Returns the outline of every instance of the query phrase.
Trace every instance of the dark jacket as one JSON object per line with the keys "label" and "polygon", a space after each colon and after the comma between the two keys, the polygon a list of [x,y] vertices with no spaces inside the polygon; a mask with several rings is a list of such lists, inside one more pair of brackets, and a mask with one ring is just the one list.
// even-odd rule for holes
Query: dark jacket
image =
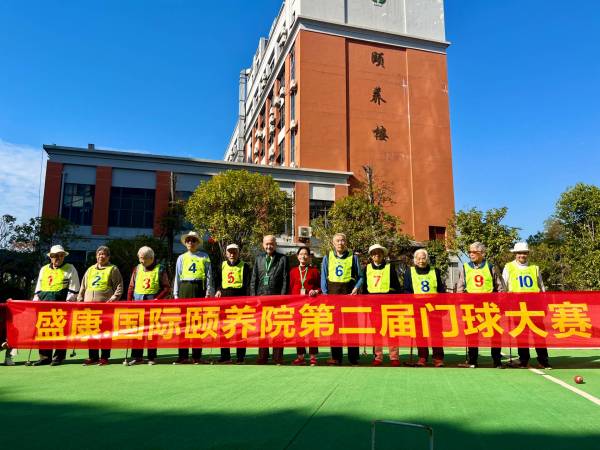
{"label": "dark jacket", "polygon": [[[268,274],[265,272],[266,254],[259,255],[256,259],[252,272],[250,287],[250,295],[283,295],[287,294],[288,276],[289,271],[287,257],[279,253],[275,252],[272,257],[273,259]],[[265,275],[268,275],[268,285],[264,284]]]}

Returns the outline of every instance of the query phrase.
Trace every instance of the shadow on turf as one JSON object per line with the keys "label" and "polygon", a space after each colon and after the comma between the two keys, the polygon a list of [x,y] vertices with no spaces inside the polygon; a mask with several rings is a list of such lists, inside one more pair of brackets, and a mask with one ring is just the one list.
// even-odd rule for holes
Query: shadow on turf
{"label": "shadow on turf", "polygon": [[[6,401],[0,390],[0,419],[3,425],[2,444],[5,449],[128,449],[261,449],[370,449],[370,422],[342,415],[315,415],[294,410],[281,411],[275,414],[220,414],[150,413],[125,411],[104,406]],[[436,449],[535,449],[554,450],[565,449],[590,450],[598,448],[600,433],[589,435],[537,435],[515,432],[504,428],[495,433],[478,433],[444,423],[428,423],[434,430]],[[428,442],[424,433],[381,425],[377,437],[377,450],[396,448],[426,449]],[[408,415],[397,419],[408,422],[412,421]]]}

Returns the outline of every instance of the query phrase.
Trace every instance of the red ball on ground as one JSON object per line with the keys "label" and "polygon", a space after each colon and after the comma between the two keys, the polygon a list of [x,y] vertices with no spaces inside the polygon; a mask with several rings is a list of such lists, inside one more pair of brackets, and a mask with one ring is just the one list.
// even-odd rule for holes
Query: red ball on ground
{"label": "red ball on ground", "polygon": [[582,382],[584,381],[582,376],[577,375],[577,376],[574,377],[574,379],[575,383],[580,384],[584,383]]}

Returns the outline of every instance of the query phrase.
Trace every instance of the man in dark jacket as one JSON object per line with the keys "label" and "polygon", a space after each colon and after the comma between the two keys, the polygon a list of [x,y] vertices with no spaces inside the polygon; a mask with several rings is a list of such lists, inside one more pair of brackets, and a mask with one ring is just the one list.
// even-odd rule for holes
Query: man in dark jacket
{"label": "man in dark jacket", "polygon": [[[276,252],[276,238],[272,235],[268,235],[263,237],[263,248],[265,252],[257,257],[253,268],[250,286],[250,295],[256,296],[275,295],[287,295],[288,275],[289,271],[287,257],[281,254]],[[266,364],[269,356],[269,348],[260,348],[257,363],[260,364]],[[273,362],[280,365],[283,361],[283,348],[273,348]]]}

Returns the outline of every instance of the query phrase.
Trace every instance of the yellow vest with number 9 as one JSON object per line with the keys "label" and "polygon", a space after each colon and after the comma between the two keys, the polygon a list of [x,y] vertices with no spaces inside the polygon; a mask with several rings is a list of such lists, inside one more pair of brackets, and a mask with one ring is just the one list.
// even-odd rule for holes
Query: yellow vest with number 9
{"label": "yellow vest with number 9", "polygon": [[333,251],[330,251],[328,258],[328,281],[339,283],[347,283],[351,281],[351,273],[352,269],[353,257],[352,252],[348,251],[348,256],[345,258],[336,258]]}
{"label": "yellow vest with number 9", "polygon": [[367,280],[367,289],[370,294],[377,293],[388,293],[390,289],[390,278],[391,268],[390,264],[386,264],[382,269],[376,269],[372,267],[372,264],[368,263],[366,272]]}
{"label": "yellow vest with number 9", "polygon": [[157,264],[151,271],[145,271],[144,265],[139,264],[136,271],[136,275],[135,286],[134,290],[135,294],[146,295],[158,294],[160,288],[159,275],[160,265]]}
{"label": "yellow vest with number 9", "polygon": [[489,293],[493,292],[493,277],[487,261],[482,268],[476,269],[470,267],[468,263],[464,263],[466,289],[467,293]]}
{"label": "yellow vest with number 9", "polygon": [[113,265],[110,265],[102,269],[98,269],[96,264],[88,269],[87,284],[87,290],[95,292],[104,292],[109,290],[110,281],[110,277],[112,272]]}

